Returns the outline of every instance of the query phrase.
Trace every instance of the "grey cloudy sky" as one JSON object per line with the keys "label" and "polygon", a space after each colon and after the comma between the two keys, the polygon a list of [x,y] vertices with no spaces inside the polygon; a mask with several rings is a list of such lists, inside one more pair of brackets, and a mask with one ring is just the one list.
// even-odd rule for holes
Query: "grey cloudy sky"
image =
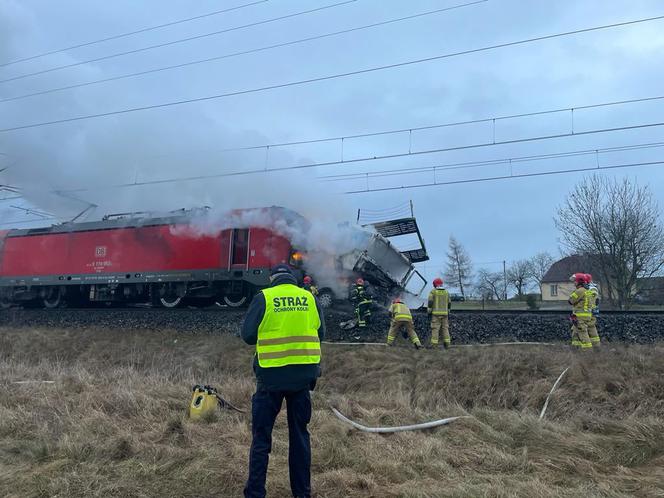
{"label": "grey cloudy sky", "polygon": [[[664,21],[660,20],[309,84],[110,117],[0,133],[0,162],[10,166],[0,181],[25,188],[29,201],[0,202],[2,224],[28,217],[7,207],[11,202],[37,206],[66,218],[86,204],[48,194],[55,189],[90,188],[75,195],[100,206],[94,216],[131,209],[172,209],[204,204],[226,207],[281,204],[313,217],[329,214],[338,219],[353,219],[358,208],[379,210],[412,201],[432,258],[425,271],[432,277],[443,262],[449,234],[456,235],[477,263],[525,258],[545,249],[557,255],[558,245],[552,214],[582,173],[335,196],[335,192],[365,188],[367,179],[321,182],[318,177],[337,174],[373,172],[660,142],[664,141],[661,127],[517,143],[330,166],[112,190],[108,185],[337,160],[342,156],[339,142],[271,149],[265,162],[265,151],[221,152],[225,148],[399,129],[653,96],[664,94]],[[664,14],[664,6],[660,0],[571,1],[490,0],[473,6],[296,45],[148,75],[0,103],[0,128],[254,88],[428,57],[554,33]],[[455,5],[465,0],[358,1],[294,18],[0,84],[0,100],[32,92],[271,45]],[[243,1],[100,1],[0,0],[0,63],[75,44],[236,5]],[[0,80],[61,65],[236,26],[335,3],[318,0],[271,0],[251,7],[0,68]],[[344,159],[360,158],[477,144],[494,139],[491,122],[415,132],[344,141]],[[575,111],[573,128],[578,132],[663,121],[664,101]],[[565,113],[497,121],[495,132],[497,142],[570,132],[571,114]],[[595,164],[593,155],[513,163],[513,174],[578,168]],[[664,205],[662,166],[608,170],[601,174],[630,177],[651,186],[660,204]],[[508,165],[496,164],[475,168],[437,171],[435,180],[443,182],[508,174]],[[662,160],[662,148],[600,154],[601,165]],[[432,170],[369,179],[371,189],[432,182]]]}

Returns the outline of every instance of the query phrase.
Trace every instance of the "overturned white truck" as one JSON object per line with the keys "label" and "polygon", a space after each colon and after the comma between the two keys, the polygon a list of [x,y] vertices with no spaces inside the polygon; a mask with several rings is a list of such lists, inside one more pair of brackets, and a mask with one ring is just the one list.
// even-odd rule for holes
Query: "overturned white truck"
{"label": "overturned white truck", "polygon": [[[373,297],[378,303],[386,304],[394,297],[398,295],[407,300],[417,300],[428,283],[415,267],[414,263],[428,260],[423,241],[419,235],[419,230],[414,218],[407,219],[393,220],[370,226],[345,226],[344,229],[352,231],[356,243],[354,248],[348,252],[334,257],[327,261],[333,261],[334,271],[325,270],[325,265],[305,265],[307,272],[312,275],[319,288],[319,300],[324,307],[329,307],[337,300],[347,300],[350,287],[357,277],[362,277],[368,285]],[[416,233],[421,242],[421,247],[415,250],[401,251],[387,239],[391,236],[402,235]]]}

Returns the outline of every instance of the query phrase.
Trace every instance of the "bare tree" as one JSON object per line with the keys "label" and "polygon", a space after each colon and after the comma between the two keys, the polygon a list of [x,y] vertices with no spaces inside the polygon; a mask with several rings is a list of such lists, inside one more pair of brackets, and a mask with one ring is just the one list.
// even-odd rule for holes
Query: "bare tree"
{"label": "bare tree", "polygon": [[530,268],[530,277],[537,283],[538,287],[541,287],[542,280],[555,261],[554,257],[547,252],[540,252],[534,256],[529,260]]}
{"label": "bare tree", "polygon": [[492,272],[483,268],[478,271],[476,287],[481,297],[487,300],[501,300],[503,296],[503,288],[504,280],[502,272]]}
{"label": "bare tree", "polygon": [[466,298],[466,289],[471,285],[472,269],[472,262],[468,253],[462,245],[452,236],[449,237],[449,246],[447,254],[447,263],[445,271],[445,279],[453,286],[459,288],[461,295]]}
{"label": "bare tree", "polygon": [[530,262],[527,260],[520,260],[512,263],[508,269],[506,276],[508,285],[512,286],[516,291],[518,299],[522,299],[531,279],[532,272]]}
{"label": "bare tree", "polygon": [[640,187],[626,178],[620,181],[595,175],[585,179],[571,192],[563,206],[559,208],[555,221],[562,235],[562,242],[575,253],[588,255],[597,267],[603,291],[612,303],[622,309],[630,306],[636,286],[637,278],[653,276],[664,267],[664,231],[660,222],[660,213],[648,187]]}

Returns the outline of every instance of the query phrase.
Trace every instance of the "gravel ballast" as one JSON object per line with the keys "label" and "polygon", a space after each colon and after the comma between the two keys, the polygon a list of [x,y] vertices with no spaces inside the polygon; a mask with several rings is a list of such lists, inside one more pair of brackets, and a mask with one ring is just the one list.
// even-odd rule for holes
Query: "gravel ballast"
{"label": "gravel ballast", "polygon": [[[139,308],[81,309],[16,309],[0,311],[0,326],[16,328],[28,327],[63,328],[115,328],[150,331],[171,330],[191,334],[239,334],[245,310],[227,309],[161,309]],[[548,342],[567,341],[570,335],[570,323],[565,312],[556,313],[506,312],[495,313],[488,311],[476,313],[460,312],[450,316],[450,330],[453,342],[458,344],[475,343],[526,341]],[[635,343],[650,343],[664,339],[664,314],[612,314],[600,315],[598,326],[602,340]],[[333,341],[381,342],[385,340],[389,326],[389,316],[384,312],[376,312],[371,326],[364,329],[343,330],[339,324],[352,318],[351,314],[342,310],[326,310],[327,339]],[[416,331],[422,340],[427,340],[429,336],[428,317],[422,313],[414,313]]]}

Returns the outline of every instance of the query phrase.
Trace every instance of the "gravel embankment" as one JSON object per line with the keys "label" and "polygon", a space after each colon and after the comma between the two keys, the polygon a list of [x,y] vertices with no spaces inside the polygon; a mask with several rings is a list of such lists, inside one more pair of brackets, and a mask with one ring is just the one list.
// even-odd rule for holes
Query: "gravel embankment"
{"label": "gravel embankment", "polygon": [[[121,309],[61,309],[57,310],[23,309],[4,310],[0,312],[0,326],[17,327],[74,328],[124,328],[136,330],[172,330],[193,334],[239,334],[245,310],[191,309],[164,310],[160,309],[125,308]],[[566,313],[555,314],[478,312],[451,314],[450,325],[453,342],[460,343],[492,342],[499,341],[566,341],[569,336],[569,324]],[[664,339],[664,314],[604,314],[599,319],[600,334],[604,340],[637,343],[649,343]],[[385,312],[376,312],[372,325],[366,329],[341,330],[339,324],[353,317],[346,311],[330,310],[325,314],[329,340],[358,341],[385,341],[390,320]],[[422,340],[430,337],[427,317],[423,314],[415,314],[416,331]]]}

